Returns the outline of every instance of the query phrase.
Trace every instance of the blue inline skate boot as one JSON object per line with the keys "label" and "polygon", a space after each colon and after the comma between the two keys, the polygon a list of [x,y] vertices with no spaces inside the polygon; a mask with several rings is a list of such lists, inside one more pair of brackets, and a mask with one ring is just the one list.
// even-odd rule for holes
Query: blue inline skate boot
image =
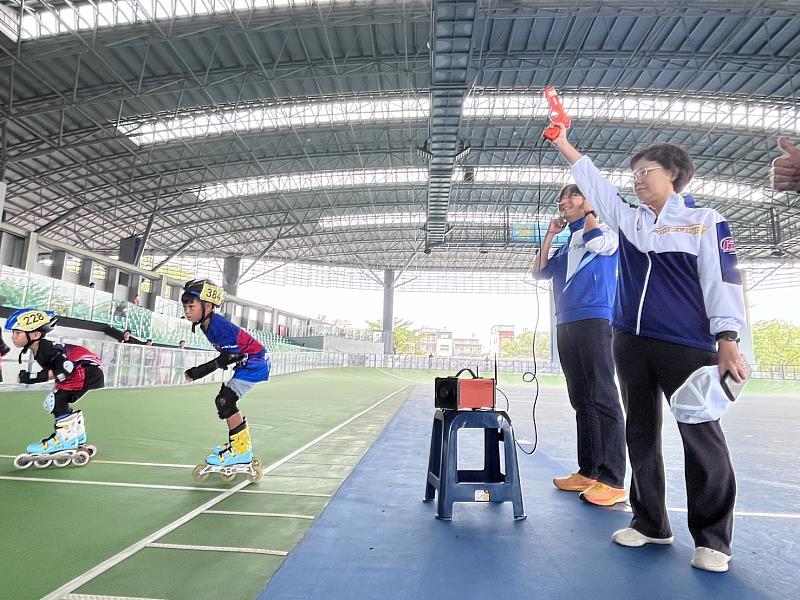
{"label": "blue inline skate boot", "polygon": [[14,466],[19,469],[25,469],[33,465],[39,468],[45,468],[53,464],[58,467],[64,467],[71,463],[77,466],[82,466],[88,463],[90,458],[97,452],[93,446],[85,446],[86,436],[83,417],[81,410],[56,419],[53,434],[49,437],[27,446],[25,453],[15,457]]}
{"label": "blue inline skate boot", "polygon": [[204,482],[210,473],[219,473],[224,481],[232,481],[238,473],[244,473],[251,482],[259,481],[263,475],[260,460],[253,455],[249,428],[245,422],[240,430],[229,433],[229,442],[223,446],[216,447],[213,453],[208,456],[205,464],[198,465],[193,472],[193,479]]}

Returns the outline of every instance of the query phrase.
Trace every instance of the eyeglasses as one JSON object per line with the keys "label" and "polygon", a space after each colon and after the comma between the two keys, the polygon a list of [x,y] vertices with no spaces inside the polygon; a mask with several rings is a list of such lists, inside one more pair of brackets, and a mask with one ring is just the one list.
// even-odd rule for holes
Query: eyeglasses
{"label": "eyeglasses", "polygon": [[570,199],[576,197],[583,197],[583,194],[579,192],[573,192],[565,196],[560,197],[559,201]]}
{"label": "eyeglasses", "polygon": [[660,166],[655,167],[651,167],[645,168],[639,170],[633,171],[633,178],[635,182],[643,180],[648,174],[651,171],[664,168]]}

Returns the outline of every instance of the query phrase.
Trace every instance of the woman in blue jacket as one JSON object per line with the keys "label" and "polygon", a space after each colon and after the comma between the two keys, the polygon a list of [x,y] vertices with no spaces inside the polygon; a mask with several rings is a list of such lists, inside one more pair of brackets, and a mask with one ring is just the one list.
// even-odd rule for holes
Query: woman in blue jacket
{"label": "woman in blue jacket", "polygon": [[[618,287],[612,324],[614,330],[613,351],[626,414],[626,437],[632,472],[630,500],[634,516],[629,527],[613,533],[613,542],[633,548],[647,544],[671,544],[673,539],[665,502],[665,475],[661,448],[662,392],[669,398],[694,371],[706,365],[718,365],[720,376],[729,371],[737,382],[745,377],[745,365],[738,348],[738,333],[745,324],[744,298],[733,238],[727,222],[713,209],[694,207],[693,201],[680,195],[695,172],[689,155],[677,146],[666,144],[653,145],[635,154],[630,160],[638,206],[627,203],[616,188],[592,163],[569,143],[564,128],[552,143],[571,164],[573,177],[606,224],[619,234],[620,254]],[[695,543],[692,566],[709,571],[727,572],[730,559],[736,484],[725,437],[718,420],[694,424],[678,423],[684,448],[689,528]]]}

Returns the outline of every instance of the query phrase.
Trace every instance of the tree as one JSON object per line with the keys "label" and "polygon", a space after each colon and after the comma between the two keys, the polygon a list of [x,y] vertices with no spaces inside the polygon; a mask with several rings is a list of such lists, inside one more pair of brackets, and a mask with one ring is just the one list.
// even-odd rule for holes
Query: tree
{"label": "tree", "polygon": [[[534,332],[526,329],[511,341],[505,343],[500,350],[500,358],[530,358],[534,344]],[[535,355],[537,359],[550,359],[550,337],[549,333],[539,331],[535,333]]]}
{"label": "tree", "polygon": [[800,327],[784,321],[775,320],[756,322],[753,326],[753,343],[756,362],[760,365],[768,366],[775,365],[800,365]]}
{"label": "tree", "polygon": [[[412,329],[412,322],[395,317],[393,332],[394,351],[396,354],[417,355],[421,355],[421,343],[424,335],[416,330]],[[376,321],[367,321],[368,329],[375,331],[383,331],[383,324],[381,319]]]}

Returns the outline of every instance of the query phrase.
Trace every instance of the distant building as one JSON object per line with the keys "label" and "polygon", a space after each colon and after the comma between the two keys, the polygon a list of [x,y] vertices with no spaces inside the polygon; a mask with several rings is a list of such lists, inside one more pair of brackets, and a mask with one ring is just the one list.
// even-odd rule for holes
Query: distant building
{"label": "distant building", "polygon": [[453,339],[453,356],[460,357],[482,357],[484,354],[480,340],[474,337],[466,339]]}
{"label": "distant building", "polygon": [[437,332],[436,348],[435,357],[451,357],[454,355],[453,348],[452,332],[441,330]]}
{"label": "distant building", "polygon": [[493,355],[497,354],[499,357],[502,353],[502,349],[509,343],[513,342],[515,336],[514,327],[513,325],[495,325],[491,327],[490,349],[489,354]]}

